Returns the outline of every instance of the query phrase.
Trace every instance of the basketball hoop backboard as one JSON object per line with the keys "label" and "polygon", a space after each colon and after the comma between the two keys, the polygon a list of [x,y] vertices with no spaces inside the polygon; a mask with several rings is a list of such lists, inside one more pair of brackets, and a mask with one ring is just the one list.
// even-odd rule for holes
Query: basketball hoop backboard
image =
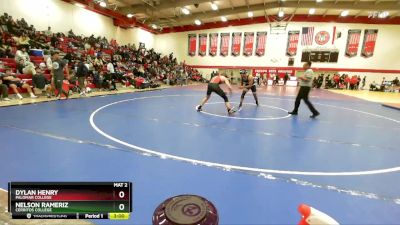
{"label": "basketball hoop backboard", "polygon": [[270,34],[274,34],[277,35],[282,34],[286,34],[288,23],[289,23],[288,18],[285,17],[281,18],[277,17],[273,17],[269,24],[270,26]]}

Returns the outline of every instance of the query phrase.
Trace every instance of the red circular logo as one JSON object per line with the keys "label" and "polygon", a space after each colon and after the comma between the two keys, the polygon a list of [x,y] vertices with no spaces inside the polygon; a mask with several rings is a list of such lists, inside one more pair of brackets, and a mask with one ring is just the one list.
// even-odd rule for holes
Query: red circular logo
{"label": "red circular logo", "polygon": [[198,204],[191,203],[189,204],[184,205],[182,209],[182,213],[187,216],[192,217],[196,216],[200,214],[201,210],[200,206],[196,205]]}
{"label": "red circular logo", "polygon": [[321,31],[317,33],[315,37],[315,42],[319,45],[323,45],[329,42],[330,36],[331,35],[327,32],[325,31]]}

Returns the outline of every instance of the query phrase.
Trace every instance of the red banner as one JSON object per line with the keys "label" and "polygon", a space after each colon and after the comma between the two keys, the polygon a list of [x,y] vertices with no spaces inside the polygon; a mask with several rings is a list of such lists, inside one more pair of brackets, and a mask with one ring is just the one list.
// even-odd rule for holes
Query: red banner
{"label": "red banner", "polygon": [[241,45],[242,33],[240,32],[236,32],[232,33],[232,43],[231,54],[234,56],[238,56],[240,53]]}
{"label": "red banner", "polygon": [[221,56],[226,56],[228,55],[229,47],[230,34],[228,33],[221,33],[220,51],[220,53]]}
{"label": "red banner", "polygon": [[199,49],[198,54],[201,56],[205,56],[207,51],[207,34],[199,34]]}
{"label": "red banner", "polygon": [[197,42],[197,35],[195,34],[188,34],[188,52],[189,56],[195,56],[196,52]]}
{"label": "red banner", "polygon": [[348,33],[345,55],[349,57],[353,57],[357,55],[358,49],[359,44],[361,35],[361,30],[357,29],[355,30],[349,30]]}
{"label": "red banner", "polygon": [[259,56],[263,56],[265,54],[265,50],[266,42],[267,32],[257,32],[256,47],[256,55]]}
{"label": "red banner", "polygon": [[244,35],[244,42],[243,51],[243,55],[247,56],[251,56],[253,54],[254,38],[254,32],[245,32]]}
{"label": "red banner", "polygon": [[362,51],[362,56],[367,58],[373,56],[375,45],[378,33],[378,30],[376,29],[366,29],[364,33],[364,37]]}
{"label": "red banner", "polygon": [[295,56],[297,54],[297,50],[298,46],[299,38],[300,31],[289,31],[288,34],[287,48],[286,53],[287,56]]}
{"label": "red banner", "polygon": [[212,56],[216,56],[217,52],[218,44],[218,33],[210,33],[209,36],[209,55]]}

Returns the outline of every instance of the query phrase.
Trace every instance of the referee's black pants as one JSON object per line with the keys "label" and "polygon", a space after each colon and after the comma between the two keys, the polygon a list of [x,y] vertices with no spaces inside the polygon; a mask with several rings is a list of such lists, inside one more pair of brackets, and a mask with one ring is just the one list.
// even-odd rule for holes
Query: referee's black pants
{"label": "referee's black pants", "polygon": [[306,104],[309,108],[310,110],[313,114],[314,115],[319,113],[314,107],[310,101],[309,102],[308,96],[311,89],[311,87],[303,86],[301,86],[297,96],[296,99],[295,103],[295,107],[293,111],[293,112],[297,113],[300,105],[301,100],[303,99]]}

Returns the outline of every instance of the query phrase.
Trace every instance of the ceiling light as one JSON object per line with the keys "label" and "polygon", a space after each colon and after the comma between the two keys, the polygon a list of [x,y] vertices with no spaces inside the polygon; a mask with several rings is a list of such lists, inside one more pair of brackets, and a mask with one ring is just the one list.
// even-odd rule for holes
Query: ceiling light
{"label": "ceiling light", "polygon": [[316,12],[315,8],[311,8],[310,7],[309,12],[310,15],[315,14],[315,10]]}
{"label": "ceiling light", "polygon": [[349,11],[347,10],[345,10],[341,12],[340,16],[345,17],[349,14]]}
{"label": "ceiling light", "polygon": [[75,3],[76,6],[82,8],[86,7],[84,5],[79,3]]}
{"label": "ceiling light", "polygon": [[218,5],[214,3],[211,3],[211,6],[212,10],[216,11],[217,9],[218,11]]}
{"label": "ceiling light", "polygon": [[280,10],[278,13],[278,17],[283,17],[284,15],[284,11]]}
{"label": "ceiling light", "polygon": [[249,11],[248,13],[248,17],[253,17],[253,12]]}
{"label": "ceiling light", "polygon": [[317,3],[319,3],[323,1],[324,0],[316,0]]}
{"label": "ceiling light", "polygon": [[378,15],[378,18],[385,18],[389,16],[389,12],[387,11],[382,11],[384,12],[380,12]]}
{"label": "ceiling light", "polygon": [[132,18],[133,16],[133,14],[129,14],[131,13],[127,14],[128,19],[129,18]]}
{"label": "ceiling light", "polygon": [[221,20],[222,22],[226,22],[227,20],[228,19],[224,16],[221,16]]}
{"label": "ceiling light", "polygon": [[151,26],[153,29],[157,29],[158,28],[157,25],[153,24]]}
{"label": "ceiling light", "polygon": [[100,6],[104,8],[105,7],[107,6],[106,2],[102,1],[99,3]]}
{"label": "ceiling light", "polygon": [[195,22],[196,25],[201,25],[201,21],[198,19],[196,19]]}
{"label": "ceiling light", "polygon": [[181,10],[183,14],[187,15],[191,13],[190,12],[189,9],[185,8],[182,8]]}

